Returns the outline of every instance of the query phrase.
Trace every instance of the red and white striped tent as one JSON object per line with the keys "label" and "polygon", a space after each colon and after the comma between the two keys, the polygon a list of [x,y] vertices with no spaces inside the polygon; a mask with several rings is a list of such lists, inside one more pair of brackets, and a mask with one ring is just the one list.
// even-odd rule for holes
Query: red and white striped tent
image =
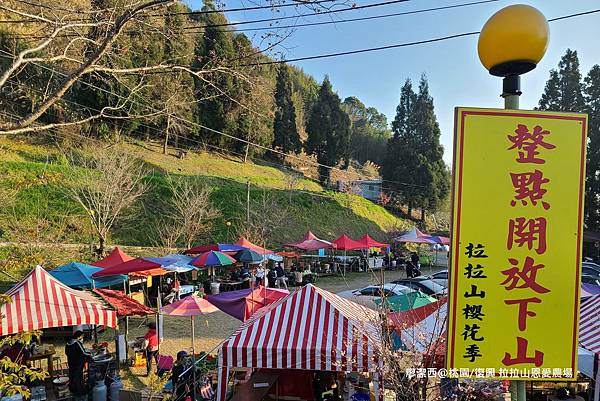
{"label": "red and white striped tent", "polygon": [[53,277],[38,265],[27,277],[6,293],[10,297],[12,302],[3,305],[0,309],[0,336],[10,335],[23,332],[48,328],[81,325],[99,325],[113,327],[117,326],[116,311],[107,309],[101,302],[88,293],[71,289]]}
{"label": "red and white striped tent", "polygon": [[580,312],[579,333],[579,339],[580,345],[586,349],[595,353],[600,353],[600,295],[594,295],[581,302]]}
{"label": "red and white striped tent", "polygon": [[219,352],[219,375],[217,401],[225,401],[230,368],[251,368],[292,369],[351,372],[369,372],[373,374],[375,391],[379,393],[379,381],[381,365],[379,347],[381,343],[380,318],[375,311],[362,306],[317,287],[309,284],[265,308],[245,323],[221,345]]}

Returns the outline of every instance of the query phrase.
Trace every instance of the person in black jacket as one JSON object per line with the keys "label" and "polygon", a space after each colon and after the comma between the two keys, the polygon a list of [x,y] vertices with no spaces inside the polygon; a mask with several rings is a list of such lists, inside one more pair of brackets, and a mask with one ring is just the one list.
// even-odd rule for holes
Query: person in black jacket
{"label": "person in black jacket", "polygon": [[86,390],[83,377],[83,371],[86,361],[91,359],[92,355],[84,349],[82,342],[84,333],[78,329],[67,343],[65,347],[65,353],[67,357],[69,376],[69,388],[73,395],[75,401],[85,400],[87,396]]}
{"label": "person in black jacket", "polygon": [[189,380],[191,372],[187,363],[186,362],[188,355],[185,351],[179,351],[177,354],[177,358],[172,370],[171,378],[173,387],[174,401],[183,401],[190,393],[189,384]]}

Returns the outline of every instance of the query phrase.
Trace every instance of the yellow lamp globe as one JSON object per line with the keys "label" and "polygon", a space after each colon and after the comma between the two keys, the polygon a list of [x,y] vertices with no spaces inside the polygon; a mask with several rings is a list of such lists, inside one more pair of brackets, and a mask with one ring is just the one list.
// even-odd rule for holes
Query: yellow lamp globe
{"label": "yellow lamp globe", "polygon": [[528,5],[519,4],[505,7],[493,15],[485,24],[480,34],[478,44],[478,52],[481,63],[492,75],[504,77],[514,75],[519,75],[533,70],[544,55],[547,48],[549,37],[549,27],[548,22],[544,15],[537,9]]}

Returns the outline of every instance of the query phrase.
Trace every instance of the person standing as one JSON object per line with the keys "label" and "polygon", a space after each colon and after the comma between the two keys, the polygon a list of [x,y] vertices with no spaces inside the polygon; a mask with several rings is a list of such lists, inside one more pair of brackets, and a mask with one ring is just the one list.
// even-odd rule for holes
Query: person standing
{"label": "person standing", "polygon": [[411,257],[411,263],[413,267],[413,277],[420,275],[420,266],[419,257],[417,253],[416,252],[412,252]]}
{"label": "person standing", "polygon": [[278,288],[282,288],[282,285],[286,290],[288,289],[286,281],[285,273],[281,263],[278,263],[275,269],[277,280],[276,279],[276,284]]}
{"label": "person standing", "polygon": [[177,358],[172,370],[171,378],[173,390],[173,394],[175,395],[175,400],[180,401],[185,400],[187,395],[191,393],[189,386],[189,382],[191,371],[187,362],[188,355],[186,351],[179,351],[177,354]]}
{"label": "person standing", "polygon": [[146,359],[147,375],[149,375],[152,369],[152,359],[154,359],[158,366],[158,356],[159,340],[158,335],[156,329],[156,325],[153,321],[148,324],[148,330],[144,337],[144,344]]}
{"label": "person standing", "polygon": [[82,401],[88,398],[84,382],[83,373],[84,367],[86,362],[91,359],[92,354],[84,349],[82,341],[84,333],[80,330],[76,330],[72,337],[67,343],[65,347],[65,352],[68,364],[69,380],[69,389],[74,396],[74,401]]}
{"label": "person standing", "polygon": [[262,264],[259,264],[256,270],[256,275],[255,273],[256,281],[256,286],[260,286],[262,284],[266,286],[265,282],[264,284],[265,272],[266,274],[265,269]]}

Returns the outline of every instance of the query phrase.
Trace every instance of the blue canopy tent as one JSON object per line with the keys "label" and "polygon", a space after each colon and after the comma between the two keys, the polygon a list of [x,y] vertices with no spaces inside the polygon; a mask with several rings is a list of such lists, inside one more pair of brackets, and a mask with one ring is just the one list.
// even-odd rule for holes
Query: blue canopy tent
{"label": "blue canopy tent", "polygon": [[104,270],[101,268],[77,262],[73,262],[66,265],[61,266],[48,273],[64,284],[72,288],[79,289],[103,288],[115,285],[122,285],[127,279],[127,275],[120,275],[96,278],[92,278],[93,273]]}

